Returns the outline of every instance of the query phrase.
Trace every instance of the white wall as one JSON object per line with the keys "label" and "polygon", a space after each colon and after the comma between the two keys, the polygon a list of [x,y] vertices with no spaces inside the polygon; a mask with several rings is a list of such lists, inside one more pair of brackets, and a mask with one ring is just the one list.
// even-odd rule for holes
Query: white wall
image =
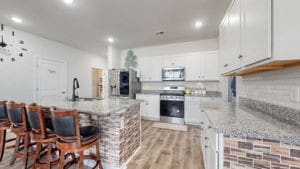
{"label": "white wall", "polygon": [[300,110],[300,104],[292,99],[296,88],[300,88],[300,67],[294,67],[290,68],[262,73],[239,77],[237,81],[237,92],[238,96],[249,98],[270,103]]}
{"label": "white wall", "polygon": [[[35,58],[41,57],[42,58],[52,58],[58,60],[63,60],[67,62],[67,88],[68,96],[71,96],[72,90],[72,81],[73,77],[78,77],[80,84],[80,88],[79,95],[83,97],[91,97],[92,90],[91,86],[92,82],[91,67],[107,69],[107,59],[103,57],[92,54],[67,46],[63,44],[46,39],[35,35],[20,31],[14,29],[16,34],[15,38],[24,40],[26,48],[28,49],[28,51],[23,58],[17,58],[15,63],[8,61],[0,62],[0,100],[6,99],[4,100],[27,101],[32,101],[34,98],[34,88],[35,84],[34,75]],[[5,30],[8,30],[7,26]]]}
{"label": "white wall", "polygon": [[[209,51],[218,50],[218,39],[209,39],[207,40],[203,40],[188,42],[180,43],[168,44],[166,45],[152,46],[132,49],[137,57],[142,56],[158,56],[175,54],[190,53],[204,51]],[[122,56],[121,62],[122,60],[121,65],[124,66],[125,58],[127,53],[129,49],[126,49],[121,51],[121,58]]]}

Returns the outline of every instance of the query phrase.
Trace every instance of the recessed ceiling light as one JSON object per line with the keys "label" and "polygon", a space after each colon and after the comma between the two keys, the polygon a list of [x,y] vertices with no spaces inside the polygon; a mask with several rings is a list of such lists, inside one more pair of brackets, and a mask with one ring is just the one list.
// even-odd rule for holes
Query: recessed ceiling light
{"label": "recessed ceiling light", "polygon": [[196,29],[198,29],[202,27],[203,25],[204,24],[200,21],[196,21],[194,25]]}
{"label": "recessed ceiling light", "polygon": [[113,43],[114,42],[114,38],[112,37],[110,37],[106,40],[110,43]]}
{"label": "recessed ceiling light", "polygon": [[73,4],[74,2],[74,0],[62,0],[67,4]]}
{"label": "recessed ceiling light", "polygon": [[22,19],[21,19],[17,17],[12,17],[11,20],[17,23],[22,23],[23,22]]}

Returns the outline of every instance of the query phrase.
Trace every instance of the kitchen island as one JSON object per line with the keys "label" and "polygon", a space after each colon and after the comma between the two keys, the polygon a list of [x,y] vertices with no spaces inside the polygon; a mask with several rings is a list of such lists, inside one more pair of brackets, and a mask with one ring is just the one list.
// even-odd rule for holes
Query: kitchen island
{"label": "kitchen island", "polygon": [[220,102],[205,102],[199,103],[203,108],[203,116],[202,149],[204,159],[206,167],[212,169],[251,168],[269,168],[292,169],[300,167],[300,126],[284,119],[280,119],[269,114],[254,110],[247,107],[243,104],[238,104],[219,101]]}
{"label": "kitchen island", "polygon": [[101,133],[100,142],[100,150],[102,158],[104,169],[111,169],[126,168],[127,161],[132,157],[139,148],[141,144],[141,129],[140,106],[141,101],[130,99],[112,98],[108,98],[103,100],[85,101],[80,101],[72,102],[74,101],[51,100],[43,100],[37,101],[38,104],[47,107],[56,106],[54,107],[65,109],[76,109],[79,113],[79,122],[81,126],[92,125],[99,127]]}

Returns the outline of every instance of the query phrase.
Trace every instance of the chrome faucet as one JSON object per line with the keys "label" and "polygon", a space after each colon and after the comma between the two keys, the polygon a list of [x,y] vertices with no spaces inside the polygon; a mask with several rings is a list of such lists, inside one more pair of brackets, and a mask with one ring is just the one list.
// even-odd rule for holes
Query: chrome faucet
{"label": "chrome faucet", "polygon": [[76,92],[76,89],[80,88],[79,87],[79,83],[77,78],[74,78],[73,81],[73,88],[72,101],[77,101],[75,100],[79,98],[78,92]]}

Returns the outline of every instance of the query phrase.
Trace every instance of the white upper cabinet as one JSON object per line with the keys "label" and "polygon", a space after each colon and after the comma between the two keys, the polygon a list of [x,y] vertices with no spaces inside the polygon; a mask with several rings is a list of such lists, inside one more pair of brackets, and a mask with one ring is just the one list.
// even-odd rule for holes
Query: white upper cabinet
{"label": "white upper cabinet", "polygon": [[214,81],[218,80],[218,53],[215,51],[210,51],[206,52],[196,53],[186,55],[186,81]]}
{"label": "white upper cabinet", "polygon": [[300,61],[300,51],[298,45],[300,42],[300,23],[296,21],[300,15],[300,11],[298,8],[300,5],[300,0],[233,0],[219,28],[220,37],[219,38],[220,53],[219,58],[220,66],[219,66],[221,74],[231,74],[235,72],[247,71],[249,69],[256,67],[274,63],[276,62],[276,65],[285,65],[284,61],[290,61],[291,66],[295,60]]}
{"label": "white upper cabinet", "polygon": [[161,60],[161,56],[153,56],[151,57],[150,70],[151,74],[150,81],[162,81],[162,71]]}
{"label": "white upper cabinet", "polygon": [[186,55],[186,67],[185,80],[190,81],[194,81],[201,80],[201,74],[202,58],[201,53],[196,53],[194,54],[190,54]]}
{"label": "white upper cabinet", "polygon": [[137,61],[138,63],[137,67],[140,73],[140,81],[149,81],[151,80],[150,67],[150,57],[146,57],[147,56],[143,57],[138,57]]}
{"label": "white upper cabinet", "polygon": [[231,7],[228,12],[228,27],[227,32],[228,30],[228,37],[227,35],[228,41],[227,39],[228,45],[227,53],[229,57],[228,60],[230,63],[230,67],[231,69],[235,69],[239,68],[240,64],[240,58],[241,60],[240,53],[241,33],[241,8],[241,0],[235,0],[235,2]]}
{"label": "white upper cabinet", "polygon": [[219,62],[218,58],[218,53],[217,51],[213,51],[211,52],[207,52],[203,53],[202,59],[201,64],[202,62],[201,76],[201,80],[206,81],[214,81],[219,80],[218,68]]}
{"label": "white upper cabinet", "polygon": [[163,68],[172,67],[185,67],[186,65],[186,56],[184,55],[172,55],[168,56],[163,56],[162,59],[162,66]]}
{"label": "white upper cabinet", "polygon": [[252,64],[253,63],[271,57],[271,5],[271,0],[243,0],[241,8],[242,10],[241,16],[242,20],[241,31],[242,35],[241,50],[241,56],[244,60],[244,65]]}

